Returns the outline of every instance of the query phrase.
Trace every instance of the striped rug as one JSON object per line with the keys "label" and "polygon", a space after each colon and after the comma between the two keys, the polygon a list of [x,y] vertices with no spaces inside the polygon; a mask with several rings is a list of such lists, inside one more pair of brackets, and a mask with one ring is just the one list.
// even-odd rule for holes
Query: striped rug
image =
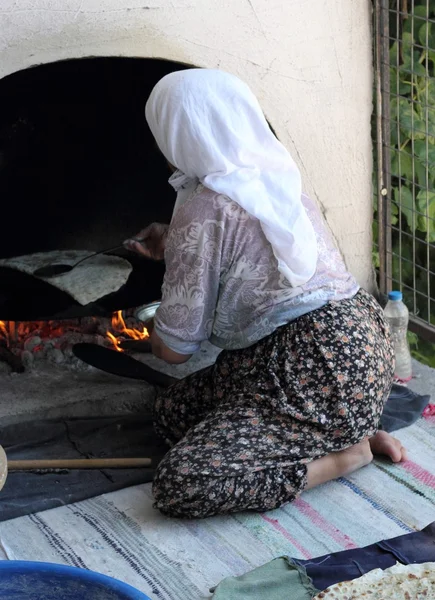
{"label": "striped rug", "polygon": [[339,550],[353,548],[420,529],[435,520],[435,416],[430,416],[395,434],[409,450],[409,461],[399,466],[385,461],[377,461],[348,478],[338,480],[306,493],[292,505],[264,514],[242,514],[195,521],[169,520],[153,510],[150,485],[137,486],[72,505],[0,523],[0,553],[3,559],[41,560],[67,564],[91,569],[113,576],[138,588],[155,600],[192,600],[210,597],[209,589],[227,576],[244,573],[280,555],[308,558]]}

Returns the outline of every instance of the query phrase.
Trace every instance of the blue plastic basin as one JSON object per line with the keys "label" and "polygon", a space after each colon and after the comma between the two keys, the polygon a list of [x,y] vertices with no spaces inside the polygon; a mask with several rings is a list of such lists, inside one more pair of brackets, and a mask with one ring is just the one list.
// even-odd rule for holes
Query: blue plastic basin
{"label": "blue plastic basin", "polygon": [[147,595],[128,585],[110,577],[88,570],[51,563],[27,561],[0,561],[0,600],[151,600]]}

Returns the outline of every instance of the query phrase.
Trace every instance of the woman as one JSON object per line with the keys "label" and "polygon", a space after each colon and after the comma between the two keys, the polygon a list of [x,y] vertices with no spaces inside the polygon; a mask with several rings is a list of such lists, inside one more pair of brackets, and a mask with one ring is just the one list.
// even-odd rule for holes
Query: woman
{"label": "woman", "polygon": [[170,227],[155,224],[139,233],[140,242],[127,242],[130,249],[166,262],[161,305],[156,313],[151,341],[154,354],[170,363],[185,363],[206,339],[224,349],[214,366],[177,383],[156,400],[155,427],[172,447],[158,467],[154,483],[155,506],[168,516],[199,517],[248,509],[262,511],[280,506],[307,489],[349,473],[371,462],[373,452],[385,453],[397,462],[405,458],[405,452],[398,441],[378,429],[380,417],[392,383],[393,355],[382,311],[374,299],[359,287],[347,270],[327,231],[317,207],[301,192],[300,172],[287,151],[271,132],[259,105],[249,88],[236,77],[216,70],[193,69],[169,74],[156,85],[146,105],[146,119],[161,151],[175,171],[169,181],[178,193]]}

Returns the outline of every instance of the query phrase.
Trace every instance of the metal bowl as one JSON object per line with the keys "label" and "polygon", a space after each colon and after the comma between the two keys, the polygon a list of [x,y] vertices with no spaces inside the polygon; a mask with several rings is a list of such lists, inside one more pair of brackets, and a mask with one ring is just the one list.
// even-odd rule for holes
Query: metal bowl
{"label": "metal bowl", "polygon": [[161,303],[159,302],[154,302],[140,307],[135,311],[134,316],[139,320],[143,322],[147,322],[154,318],[156,312]]}

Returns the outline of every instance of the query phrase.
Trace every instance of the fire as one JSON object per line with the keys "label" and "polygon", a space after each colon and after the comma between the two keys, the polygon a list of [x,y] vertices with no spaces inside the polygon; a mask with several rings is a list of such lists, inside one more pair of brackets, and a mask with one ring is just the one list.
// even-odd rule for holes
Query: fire
{"label": "fire", "polygon": [[[82,325],[79,319],[67,322],[59,321],[26,322],[0,321],[0,342],[11,348],[22,348],[27,339],[37,336],[43,339],[60,340],[59,344],[64,343],[63,337],[77,333],[105,335],[106,337],[117,351],[124,352],[120,345],[126,339],[137,340],[145,340],[150,337],[147,330],[144,326],[142,330],[126,326],[121,309],[112,315],[110,328],[109,324],[95,323],[97,330],[90,332],[82,329]],[[79,340],[75,339],[70,342],[75,343]]]}
{"label": "fire", "polygon": [[119,345],[121,341],[121,340],[115,337],[112,333],[108,331],[106,334],[107,338],[111,341],[115,349],[120,352],[123,352],[123,350]]}
{"label": "fire", "polygon": [[0,341],[2,338],[6,345],[6,346],[10,346],[11,343],[15,341],[17,334],[21,332],[17,331],[15,322],[11,321],[7,322],[3,321],[0,321]]}
{"label": "fire", "polygon": [[17,322],[11,321],[0,321],[0,340],[3,339],[7,346],[14,346],[19,345],[29,337],[35,335],[45,338],[47,337],[53,339],[61,336],[67,331],[80,331],[80,327],[78,324],[74,325],[70,322],[64,325],[60,322],[48,321]]}
{"label": "fire", "polygon": [[6,323],[4,321],[0,321],[0,332],[6,339],[7,341],[9,338],[9,333],[6,327]]}
{"label": "fire", "polygon": [[120,346],[120,343],[127,337],[134,340],[145,340],[150,336],[145,326],[141,331],[137,329],[127,328],[124,321],[121,309],[113,314],[111,324],[113,330],[122,335],[118,338],[112,333],[108,331],[106,334],[118,352],[123,352],[123,350]]}

